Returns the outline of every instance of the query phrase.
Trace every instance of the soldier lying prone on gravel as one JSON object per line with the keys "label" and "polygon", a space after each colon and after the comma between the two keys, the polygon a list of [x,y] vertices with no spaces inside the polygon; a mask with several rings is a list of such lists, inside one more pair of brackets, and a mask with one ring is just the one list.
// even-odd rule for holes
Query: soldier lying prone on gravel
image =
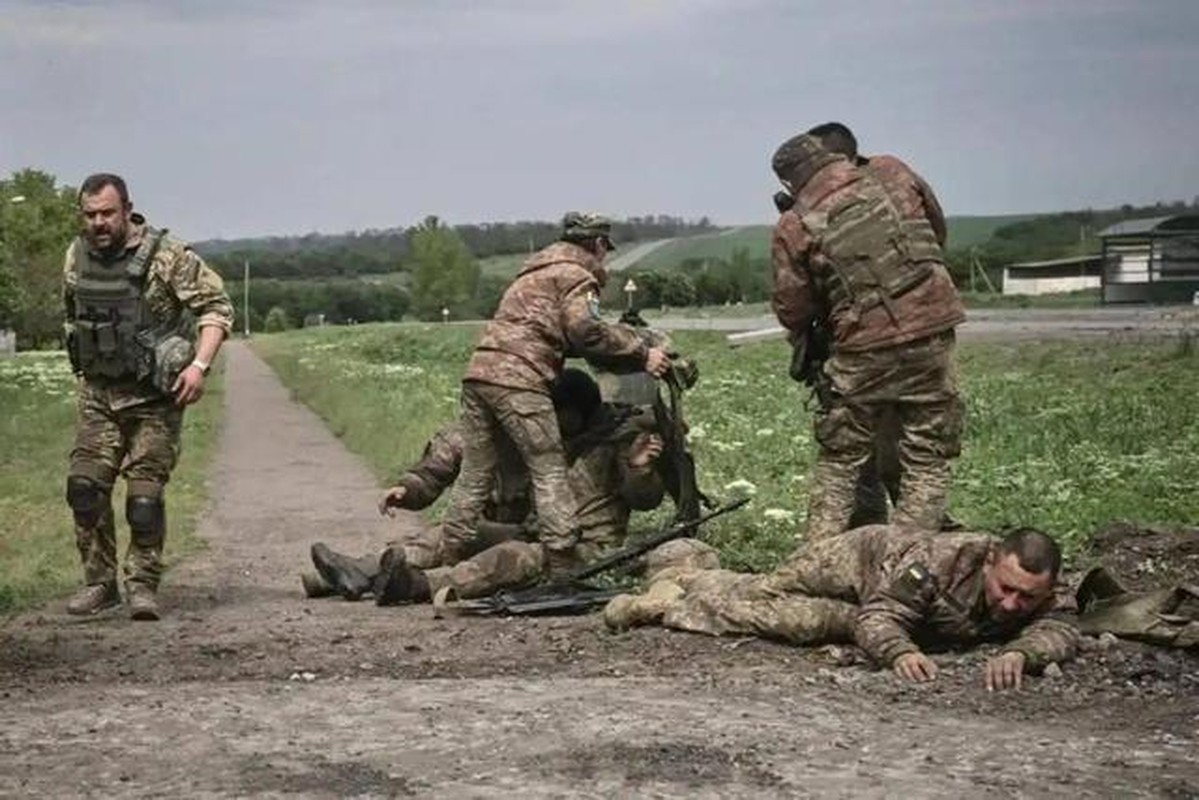
{"label": "soldier lying prone on gravel", "polygon": [[932,681],[937,675],[937,665],[921,650],[922,646],[955,647],[990,641],[1004,642],[1000,654],[985,664],[984,682],[988,690],[1020,688],[1023,675],[1073,657],[1078,642],[1074,598],[1056,585],[1062,556],[1054,539],[1039,531],[1023,527],[1000,539],[979,532],[930,533],[877,524],[809,543],[774,572],[758,576],[717,569],[670,569],[657,573],[643,594],[617,596],[605,608],[605,620],[612,629],[651,624],[714,635],[751,635],[803,645],[854,642],[877,663],[914,682]]}

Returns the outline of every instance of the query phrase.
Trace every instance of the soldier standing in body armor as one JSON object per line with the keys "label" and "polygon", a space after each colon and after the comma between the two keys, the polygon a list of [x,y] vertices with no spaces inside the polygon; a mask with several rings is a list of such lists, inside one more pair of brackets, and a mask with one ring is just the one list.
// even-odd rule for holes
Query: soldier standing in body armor
{"label": "soldier standing in body armor", "polygon": [[[902,160],[892,155],[875,155],[867,157],[860,155],[856,138],[848,126],[838,122],[829,122],[811,128],[807,133],[818,138],[825,149],[845,156],[879,182],[903,218],[928,221],[941,248],[945,248],[948,230],[943,210],[931,186]],[[898,449],[900,427],[894,407],[885,410],[879,422],[875,453],[864,467],[857,491],[858,497],[850,528],[871,524],[883,524],[890,520],[888,500],[892,506],[898,505],[901,470]],[[954,529],[958,524],[946,514],[942,522],[942,529]]]}
{"label": "soldier standing in body armor", "polygon": [[465,448],[461,474],[455,484],[443,523],[444,564],[460,560],[459,550],[475,537],[476,527],[491,494],[497,459],[497,443],[502,436],[511,441],[528,469],[543,547],[551,570],[568,570],[579,561],[577,506],[566,477],[566,459],[550,392],[551,383],[562,373],[565,357],[578,356],[598,365],[662,375],[669,368],[669,356],[660,348],[647,346],[632,330],[605,322],[598,313],[598,295],[607,275],[602,262],[613,246],[610,239],[611,221],[599,215],[570,212],[564,216],[562,238],[531,257],[505,292],[470,361],[462,384],[461,415]]}
{"label": "soldier standing in body armor", "polygon": [[796,337],[802,337],[818,314],[832,335],[831,356],[823,368],[833,387],[830,403],[818,411],[813,428],[820,451],[812,478],[808,514],[808,538],[818,539],[846,531],[853,511],[857,481],[874,448],[880,419],[893,412],[899,424],[898,449],[901,472],[899,498],[893,523],[936,531],[946,508],[949,475],[948,460],[959,453],[963,412],[953,369],[954,329],[966,316],[944,264],[936,233],[926,217],[904,215],[880,182],[845,156],[827,151],[816,137],[806,134],[789,139],[774,153],[772,168],[796,201],[777,223],[771,244],[774,273],[773,307],[780,323]]}
{"label": "soldier standing in body armor", "polygon": [[134,214],[125,182],[114,174],[96,174],[85,179],[78,194],[84,233],[69,246],[64,264],[64,296],[70,357],[79,379],[77,428],[65,494],[74,516],[76,536],[87,585],[68,601],[67,611],[81,616],[119,605],[114,514],[110,495],[118,474],[125,476],[127,488],[125,514],[131,533],[124,565],[126,595],[132,619],[153,620],[160,618],[156,595],[163,568],[162,553],[166,529],[164,490],[177,459],[183,411],[203,395],[205,376],[233,322],[233,310],[220,278],[188,246]]}

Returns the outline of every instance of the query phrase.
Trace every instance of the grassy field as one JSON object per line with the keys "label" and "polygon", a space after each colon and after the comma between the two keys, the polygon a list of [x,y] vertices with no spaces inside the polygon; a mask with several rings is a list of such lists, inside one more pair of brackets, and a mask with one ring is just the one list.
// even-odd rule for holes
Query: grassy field
{"label": "grassy field", "polygon": [[[81,573],[70,512],[64,500],[64,486],[75,421],[74,381],[63,353],[30,353],[0,360],[0,407],[6,412],[0,423],[0,615],[36,605],[81,585]],[[220,376],[214,374],[204,400],[187,412],[183,442],[183,454],[168,491],[170,530],[167,541],[168,560],[175,560],[202,544],[193,534],[194,525],[205,503],[205,473],[216,437],[222,405]],[[123,487],[114,500],[118,521],[118,542],[122,555],[127,533],[123,518]]]}
{"label": "grassy field", "polygon": [[[1041,526],[1060,536],[1074,553],[1101,524],[1116,518],[1159,523],[1194,523],[1199,514],[1192,478],[1199,470],[1199,428],[1191,423],[1193,397],[1199,392],[1199,354],[1173,343],[967,344],[960,348],[960,365],[969,412],[964,454],[956,465],[951,513],[973,526],[991,528],[1017,523]],[[731,566],[767,569],[792,549],[802,525],[813,452],[805,392],[784,377],[787,353],[780,341],[731,352],[720,335],[678,333],[678,349],[699,359],[702,382],[687,396],[691,435],[703,488],[718,497],[749,491],[755,498],[749,509],[713,524],[709,536]],[[351,449],[363,455],[383,483],[419,454],[426,438],[455,414],[458,380],[478,331],[471,326],[363,326],[352,329],[321,329],[258,337],[254,344],[298,396],[324,417]]]}

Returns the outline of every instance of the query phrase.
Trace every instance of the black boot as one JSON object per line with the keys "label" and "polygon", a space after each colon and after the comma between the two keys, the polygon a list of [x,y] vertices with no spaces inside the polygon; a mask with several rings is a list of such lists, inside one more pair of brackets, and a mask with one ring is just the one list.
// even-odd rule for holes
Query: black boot
{"label": "black boot", "polygon": [[376,604],[380,606],[394,605],[428,599],[429,595],[429,585],[423,571],[409,566],[402,547],[389,547],[383,554],[380,560],[380,571],[375,580],[374,592]]}
{"label": "black boot", "polygon": [[332,551],[327,545],[318,542],[311,547],[312,560],[321,578],[346,600],[353,601],[360,600],[363,595],[371,591],[373,576],[365,570],[362,559],[355,559]]}

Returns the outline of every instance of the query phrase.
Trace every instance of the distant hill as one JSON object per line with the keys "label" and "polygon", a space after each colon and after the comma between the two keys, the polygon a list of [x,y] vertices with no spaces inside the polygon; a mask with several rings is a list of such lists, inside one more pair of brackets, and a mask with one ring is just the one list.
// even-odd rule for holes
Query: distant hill
{"label": "distant hill", "polygon": [[[710,259],[729,260],[736,249],[747,248],[751,259],[765,258],[769,256],[771,225],[756,225],[725,229],[716,233],[676,238],[657,245],[639,258],[622,263],[620,267],[641,270],[670,269],[689,259]],[[957,216],[948,218],[950,249],[979,245],[989,240],[996,230],[1010,224],[1032,220],[1039,214],[1012,214],[987,216]]]}

